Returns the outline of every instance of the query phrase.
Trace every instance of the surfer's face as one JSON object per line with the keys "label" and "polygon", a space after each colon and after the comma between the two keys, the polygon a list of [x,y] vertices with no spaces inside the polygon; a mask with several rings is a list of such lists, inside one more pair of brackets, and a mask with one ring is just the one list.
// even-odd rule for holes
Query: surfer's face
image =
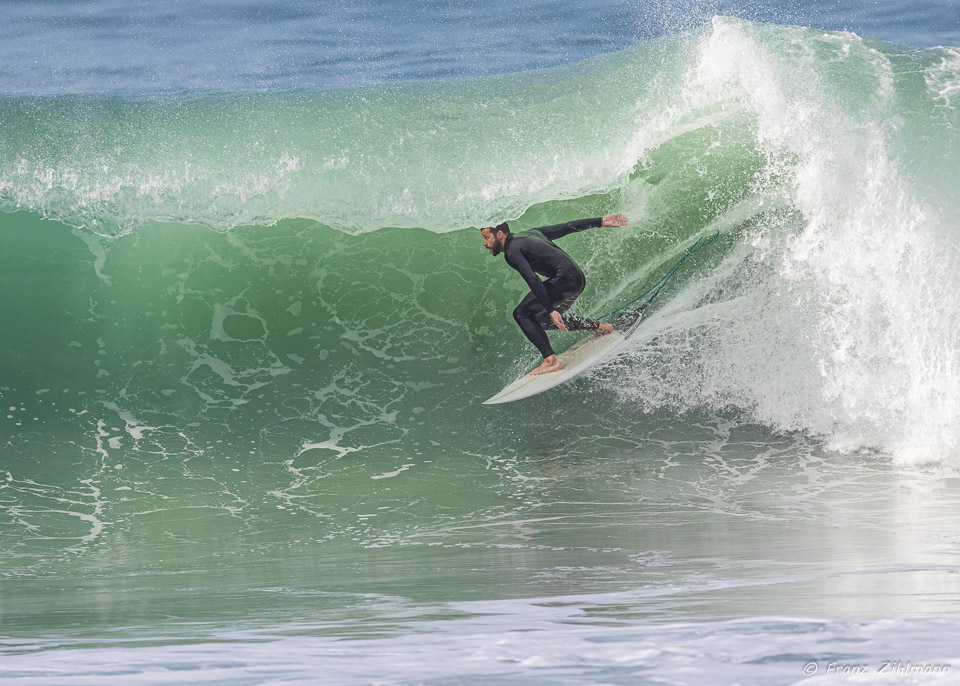
{"label": "surfer's face", "polygon": [[483,238],[483,245],[492,255],[497,256],[503,251],[503,245],[502,232],[498,232],[495,234],[488,229],[484,229],[480,232]]}

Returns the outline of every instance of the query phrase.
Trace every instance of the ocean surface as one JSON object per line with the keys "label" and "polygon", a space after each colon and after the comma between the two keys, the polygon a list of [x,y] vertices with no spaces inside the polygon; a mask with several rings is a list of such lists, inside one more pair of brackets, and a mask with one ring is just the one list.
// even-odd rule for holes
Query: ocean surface
{"label": "ocean surface", "polygon": [[[157,2],[7,0],[0,5],[0,673],[1,684],[715,684],[960,683],[960,75],[960,8],[955,1],[711,2],[565,1]],[[515,271],[483,250],[477,227],[509,220],[516,230],[616,212],[629,216],[628,227],[586,231],[561,240],[589,277],[575,311],[592,316],[617,308],[651,287],[703,235],[720,235],[678,269],[623,354],[577,381],[515,405],[479,405],[538,360],[509,315],[527,289]],[[578,337],[554,333],[559,349]]]}

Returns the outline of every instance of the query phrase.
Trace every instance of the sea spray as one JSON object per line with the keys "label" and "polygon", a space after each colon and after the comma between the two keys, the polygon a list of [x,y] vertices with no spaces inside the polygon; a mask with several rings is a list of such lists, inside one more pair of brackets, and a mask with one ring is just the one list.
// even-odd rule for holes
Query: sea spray
{"label": "sea spray", "polygon": [[[627,395],[655,397],[688,409],[702,405],[740,408],[759,421],[783,430],[801,430],[824,436],[835,450],[877,449],[907,461],[953,460],[959,456],[957,342],[960,338],[960,288],[955,277],[957,232],[915,191],[910,159],[897,159],[892,152],[900,125],[896,85],[916,77],[898,72],[883,51],[855,36],[786,28],[776,33],[744,22],[718,18],[680,92],[688,111],[710,107],[745,112],[756,152],[765,160],[755,171],[752,195],[777,199],[732,230],[743,240],[738,265],[687,306],[704,310],[703,320],[687,315],[679,327],[671,322],[677,312],[649,324],[646,340],[640,339]],[[953,129],[938,130],[947,145],[957,145]]]}

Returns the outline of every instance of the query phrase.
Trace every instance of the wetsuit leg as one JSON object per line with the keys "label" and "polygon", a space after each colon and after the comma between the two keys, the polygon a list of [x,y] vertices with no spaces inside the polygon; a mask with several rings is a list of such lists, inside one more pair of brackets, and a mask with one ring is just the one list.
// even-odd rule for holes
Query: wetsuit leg
{"label": "wetsuit leg", "polygon": [[555,354],[550,343],[541,320],[544,315],[549,319],[549,314],[545,312],[544,308],[535,295],[531,292],[524,297],[513,312],[513,316],[523,333],[545,358]]}
{"label": "wetsuit leg", "polygon": [[[528,293],[513,312],[514,319],[525,335],[545,358],[555,354],[546,333],[546,329],[557,330],[548,313],[533,293]],[[544,285],[556,310],[563,314],[574,302],[583,290],[585,284],[583,281],[559,280],[549,279]],[[596,326],[580,317],[563,317],[565,323],[570,330],[593,330]]]}

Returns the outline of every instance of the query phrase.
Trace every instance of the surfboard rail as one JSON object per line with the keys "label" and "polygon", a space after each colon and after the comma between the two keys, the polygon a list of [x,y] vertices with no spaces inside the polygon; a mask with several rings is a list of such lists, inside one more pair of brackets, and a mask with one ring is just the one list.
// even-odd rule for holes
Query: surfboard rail
{"label": "surfboard rail", "polygon": [[558,355],[563,366],[561,370],[536,376],[526,373],[494,395],[481,403],[485,405],[501,404],[521,400],[543,392],[568,381],[589,370],[610,356],[627,341],[639,325],[641,318],[639,317],[624,331],[616,331],[603,335],[592,335],[582,340]]}

